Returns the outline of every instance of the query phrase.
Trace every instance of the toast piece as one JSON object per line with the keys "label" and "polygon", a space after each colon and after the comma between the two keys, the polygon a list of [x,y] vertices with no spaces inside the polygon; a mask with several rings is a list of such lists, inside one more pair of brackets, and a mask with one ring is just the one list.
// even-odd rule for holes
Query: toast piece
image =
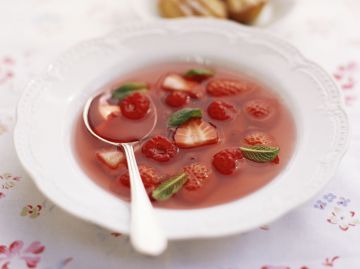
{"label": "toast piece", "polygon": [[160,14],[164,17],[169,18],[173,18],[189,16],[200,16],[222,18],[227,18],[227,12],[226,5],[223,1],[219,0],[159,0],[159,8]]}
{"label": "toast piece", "polygon": [[250,24],[254,22],[258,16],[265,5],[267,4],[268,0],[226,0],[227,4],[228,13],[230,18],[241,23],[248,24]]}

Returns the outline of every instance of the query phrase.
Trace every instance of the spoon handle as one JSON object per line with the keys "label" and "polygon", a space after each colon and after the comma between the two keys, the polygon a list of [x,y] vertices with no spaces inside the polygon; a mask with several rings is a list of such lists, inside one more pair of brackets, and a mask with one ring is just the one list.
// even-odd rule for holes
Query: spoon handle
{"label": "spoon handle", "polygon": [[123,146],[127,160],[131,187],[131,210],[130,233],[130,239],[133,246],[138,252],[152,256],[159,255],[164,251],[167,245],[167,240],[156,218],[154,209],[146,192],[140,176],[134,153],[133,146],[131,143],[124,143]]}

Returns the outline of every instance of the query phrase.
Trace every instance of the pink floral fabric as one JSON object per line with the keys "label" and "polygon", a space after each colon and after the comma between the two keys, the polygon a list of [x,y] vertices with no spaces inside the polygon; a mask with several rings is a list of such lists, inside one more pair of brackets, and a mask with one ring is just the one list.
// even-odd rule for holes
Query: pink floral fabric
{"label": "pink floral fabric", "polygon": [[37,241],[33,242],[27,247],[25,249],[23,241],[13,241],[8,247],[0,244],[0,260],[2,263],[1,269],[6,269],[10,268],[11,263],[17,260],[23,261],[26,264],[27,268],[36,268],[41,259],[41,253],[44,252],[45,248],[41,243]]}
{"label": "pink floral fabric", "polygon": [[152,269],[322,269],[360,269],[360,194],[360,164],[360,32],[360,2],[356,0],[292,0],[288,1],[270,0],[275,6],[292,5],[287,14],[266,26],[266,30],[291,42],[307,56],[320,64],[331,74],[342,91],[352,127],[351,143],[337,174],[326,188],[309,202],[276,221],[262,226],[255,230],[242,235],[216,239],[173,242],[165,254],[155,259],[141,256],[133,251],[126,235],[105,229],[78,219],[64,212],[39,192],[17,159],[12,139],[16,104],[28,80],[42,71],[46,65],[62,52],[79,41],[108,33],[124,22],[142,19],[131,6],[132,1],[116,0],[26,0],[0,1],[0,218],[0,269],[19,269],[26,268],[53,269],[141,268]]}

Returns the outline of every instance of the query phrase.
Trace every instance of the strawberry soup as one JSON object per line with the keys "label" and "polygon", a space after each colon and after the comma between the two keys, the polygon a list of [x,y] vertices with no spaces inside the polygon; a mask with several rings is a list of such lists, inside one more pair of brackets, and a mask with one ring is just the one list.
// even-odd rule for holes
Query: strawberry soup
{"label": "strawberry soup", "polygon": [[[150,128],[154,127],[150,135],[135,147],[135,153],[144,185],[155,206],[170,208],[196,208],[212,206],[236,200],[259,189],[276,177],[285,167],[291,157],[296,136],[295,126],[290,110],[276,93],[253,79],[233,70],[227,70],[213,66],[204,66],[192,63],[170,63],[154,65],[124,76],[100,89],[100,93],[93,103],[90,110],[89,119],[93,128],[98,135],[114,141],[136,141]],[[75,129],[74,151],[81,166],[91,179],[101,186],[123,199],[129,200],[130,186],[125,157],[121,149],[103,143],[89,134],[80,117]]]}

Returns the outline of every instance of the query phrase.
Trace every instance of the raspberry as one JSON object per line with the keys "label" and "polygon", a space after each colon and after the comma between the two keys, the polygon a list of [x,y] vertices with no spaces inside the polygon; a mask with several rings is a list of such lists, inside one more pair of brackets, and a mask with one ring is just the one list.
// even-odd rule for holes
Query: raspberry
{"label": "raspberry", "polygon": [[239,149],[226,149],[216,153],[213,157],[212,165],[215,167],[217,171],[225,175],[229,175],[233,173],[237,168],[237,165],[239,160],[243,159],[243,155]]}
{"label": "raspberry", "polygon": [[217,120],[227,120],[233,117],[233,113],[234,115],[236,112],[236,108],[232,105],[225,102],[220,101],[216,101],[214,102],[213,102],[208,106],[207,111],[210,117]]}
{"label": "raspberry", "polygon": [[[148,189],[154,189],[161,182],[161,178],[157,172],[154,168],[142,165],[139,168],[140,175],[145,188]],[[122,183],[121,184],[127,187],[130,187],[130,180],[129,173],[127,170],[127,172],[120,176],[118,180]]]}
{"label": "raspberry", "polygon": [[150,105],[150,100],[144,95],[140,93],[135,93],[131,95],[122,100],[120,104],[121,111],[124,116],[130,119],[140,119],[144,117],[147,113],[149,109]]}
{"label": "raspberry", "polygon": [[196,190],[200,188],[205,184],[209,177],[211,173],[211,171],[204,165],[199,163],[195,163],[184,167],[183,169],[186,174],[187,174],[188,178],[187,182],[184,186],[184,188],[190,191]]}
{"label": "raspberry", "polygon": [[222,96],[227,96],[236,95],[251,90],[253,87],[253,85],[247,82],[242,81],[230,80],[221,79],[217,80],[214,80],[210,82],[207,86],[207,91],[210,95],[219,97]]}
{"label": "raspberry", "polygon": [[185,105],[185,104],[189,102],[189,97],[188,93],[179,91],[173,91],[167,96],[165,100],[168,105],[172,107],[181,107]]}
{"label": "raspberry", "polygon": [[260,98],[256,99],[254,99],[247,102],[244,106],[244,111],[248,118],[255,120],[258,120],[263,121],[268,120],[273,117],[276,112],[276,104],[271,100]]}
{"label": "raspberry", "polygon": [[153,159],[159,162],[164,162],[168,161],[176,155],[178,150],[177,146],[171,141],[167,138],[163,136],[156,136],[146,141],[142,147],[142,151],[145,156],[149,158]]}
{"label": "raspberry", "polygon": [[270,135],[264,132],[258,131],[253,131],[249,133],[243,138],[243,139],[246,144],[251,145],[257,145],[272,146],[276,146],[276,143],[274,138]]}

